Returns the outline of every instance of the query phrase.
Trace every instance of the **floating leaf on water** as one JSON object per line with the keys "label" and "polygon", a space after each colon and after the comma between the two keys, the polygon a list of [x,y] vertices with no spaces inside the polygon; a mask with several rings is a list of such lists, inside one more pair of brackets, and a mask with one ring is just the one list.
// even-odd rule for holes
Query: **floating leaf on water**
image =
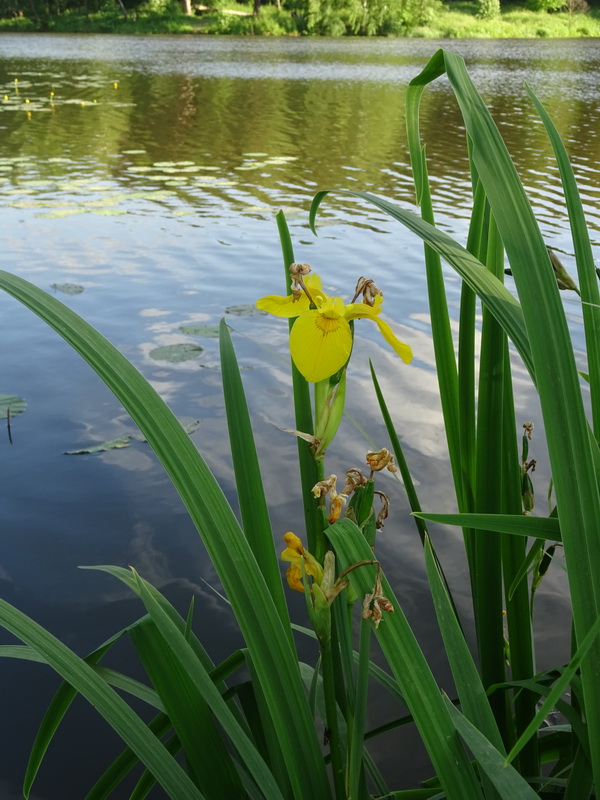
{"label": "floating leaf on water", "polygon": [[261,163],[251,163],[253,164],[241,165],[234,167],[235,170],[242,171],[248,171],[257,169],[265,164]]}
{"label": "floating leaf on water", "polygon": [[70,209],[63,209],[49,212],[45,213],[36,214],[36,217],[41,218],[62,218],[70,216],[79,214],[86,213],[86,209],[75,208]]}
{"label": "floating leaf on water", "polygon": [[266,315],[267,312],[260,310],[253,304],[249,304],[245,305],[236,305],[225,308],[225,313],[237,316],[253,316]]}
{"label": "floating leaf on water", "polygon": [[131,155],[138,154],[145,154],[146,152],[145,150],[141,149],[133,149],[129,150],[123,150],[122,153],[125,154]]}
{"label": "floating leaf on water", "polygon": [[188,325],[182,326],[178,329],[185,334],[205,338],[219,338],[219,325],[204,325]]}
{"label": "floating leaf on water", "polygon": [[104,452],[113,449],[122,449],[128,447],[134,437],[132,433],[113,440],[109,440],[102,443],[78,450],[70,451],[65,451],[65,454],[72,455],[78,455]]}
{"label": "floating leaf on water", "polygon": [[176,363],[195,359],[199,354],[203,352],[203,348],[197,345],[190,343],[179,343],[156,348],[149,352],[149,356],[155,360],[166,361]]}
{"label": "floating leaf on water", "polygon": [[273,164],[280,163],[285,163],[292,162],[298,160],[298,156],[273,156],[269,158],[267,163]]}
{"label": "floating leaf on water", "polygon": [[191,209],[177,209],[172,212],[174,217],[179,217],[196,214],[195,213],[195,211]]}
{"label": "floating leaf on water", "polygon": [[95,209],[90,213],[94,213],[98,215],[109,216],[123,215],[127,213],[124,209],[106,208],[101,208],[99,209]]}
{"label": "floating leaf on water", "polygon": [[84,287],[80,285],[72,283],[66,283],[62,284],[52,283],[51,288],[57,291],[70,295],[76,295],[81,293],[84,291]]}
{"label": "floating leaf on water", "polygon": [[267,157],[269,153],[261,152],[252,153],[250,152],[246,152],[242,154],[244,155],[242,156],[249,157]]}
{"label": "floating leaf on water", "polygon": [[11,417],[23,413],[25,410],[27,405],[26,401],[22,398],[15,396],[3,394],[0,394],[0,419],[7,418],[9,410]]}

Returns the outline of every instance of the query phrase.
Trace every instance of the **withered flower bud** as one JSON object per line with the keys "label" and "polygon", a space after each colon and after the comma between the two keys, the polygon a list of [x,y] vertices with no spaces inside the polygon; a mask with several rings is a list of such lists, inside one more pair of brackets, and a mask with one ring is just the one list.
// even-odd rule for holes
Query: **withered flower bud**
{"label": "withered flower bud", "polygon": [[362,606],[362,619],[367,619],[372,618],[374,624],[377,629],[382,619],[382,611],[390,613],[394,613],[394,608],[390,600],[383,595],[381,579],[381,570],[378,568],[375,584],[372,593],[365,595]]}
{"label": "withered flower bud", "polygon": [[355,293],[352,302],[355,302],[358,297],[362,294],[362,302],[370,306],[374,306],[374,300],[377,295],[383,295],[383,294],[376,285],[373,280],[361,276],[358,280],[355,289]]}
{"label": "withered flower bud", "polygon": [[329,493],[335,494],[336,491],[337,475],[330,475],[330,476],[321,481],[318,482],[311,490],[315,498],[320,498],[325,496]]}
{"label": "withered flower bud", "polygon": [[289,271],[291,278],[295,281],[298,277],[302,277],[310,273],[312,268],[309,264],[305,263],[295,263],[290,264]]}
{"label": "withered flower bud", "polygon": [[391,472],[396,472],[397,469],[394,463],[394,456],[385,448],[383,448],[379,451],[369,451],[366,456],[366,461],[372,472],[380,471],[386,468]]}
{"label": "withered flower bud", "polygon": [[382,502],[382,505],[376,519],[376,529],[380,529],[383,528],[385,519],[387,519],[389,512],[389,497],[384,493],[380,491],[374,491],[380,498]]}
{"label": "withered flower bud", "polygon": [[348,495],[352,494],[359,487],[366,485],[367,481],[366,477],[362,473],[359,469],[353,468],[346,472],[346,481],[343,490],[343,494]]}
{"label": "withered flower bud", "polygon": [[532,422],[528,422],[523,424],[523,429],[524,429],[527,436],[528,440],[531,440],[534,427],[534,423]]}

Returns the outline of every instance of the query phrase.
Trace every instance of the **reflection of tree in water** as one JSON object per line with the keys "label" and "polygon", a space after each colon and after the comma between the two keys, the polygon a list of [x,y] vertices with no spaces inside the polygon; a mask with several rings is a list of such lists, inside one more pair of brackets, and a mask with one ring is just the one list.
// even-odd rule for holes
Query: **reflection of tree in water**
{"label": "reflection of tree in water", "polygon": [[[317,188],[367,189],[407,204],[413,202],[406,143],[403,87],[392,83],[355,80],[344,81],[230,77],[201,77],[129,69],[124,75],[118,64],[99,61],[61,62],[61,75],[41,61],[30,63],[27,92],[34,105],[31,120],[18,108],[3,109],[5,156],[28,158],[12,175],[25,171],[30,177],[80,173],[111,176],[127,191],[167,188],[176,199],[199,212],[225,206],[238,211],[245,207],[306,206]],[[500,60],[496,73],[486,64],[479,66],[488,102],[534,203],[540,203],[550,216],[558,213],[557,181],[550,145],[525,93],[523,78],[532,65],[546,90],[556,84],[556,92],[544,98],[579,172],[587,197],[599,197],[598,179],[589,167],[600,157],[599,112],[595,97],[565,97],[557,75],[572,78],[578,64],[566,59],[527,59]],[[447,87],[440,81],[425,91],[422,103],[422,129],[431,170],[435,204],[449,206],[449,213],[463,216],[462,209],[470,204],[468,166],[458,108]],[[181,173],[135,172],[158,162],[182,162],[214,169],[203,176]],[[347,59],[352,67],[362,62],[367,75],[371,64],[381,65],[381,60],[366,52],[361,60],[354,51],[324,52],[320,61]],[[24,64],[6,60],[1,81],[7,88]],[[337,208],[354,209],[353,199],[340,197]],[[48,162],[68,154],[69,163]],[[231,55],[233,61],[243,61],[244,53]],[[391,63],[404,63],[390,53]],[[55,92],[53,109],[50,102],[50,90]],[[269,161],[281,156],[296,160]],[[293,57],[303,63],[302,52]],[[112,85],[120,77],[117,91]]]}

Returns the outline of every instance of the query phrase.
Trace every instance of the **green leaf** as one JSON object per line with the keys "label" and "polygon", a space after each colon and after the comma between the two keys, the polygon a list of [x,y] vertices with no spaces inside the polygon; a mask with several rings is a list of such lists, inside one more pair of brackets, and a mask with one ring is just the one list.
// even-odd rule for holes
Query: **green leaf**
{"label": "green leaf", "polygon": [[539,796],[514,768],[505,763],[503,754],[499,752],[473,724],[466,719],[454,706],[448,698],[444,696],[448,711],[457,730],[477,760],[479,768],[492,782],[504,800],[511,800],[516,797],[520,800],[539,800]]}
{"label": "green leaf", "polygon": [[76,455],[96,453],[104,452],[113,449],[122,449],[130,446],[131,442],[134,438],[134,434],[129,434],[115,439],[106,441],[100,444],[87,447],[79,450],[65,451],[65,454],[72,455]]}
{"label": "green leaf", "polygon": [[72,295],[76,295],[81,293],[84,291],[84,287],[80,285],[71,283],[65,283],[61,284],[53,283],[50,287],[56,291],[59,291],[65,294]]}
{"label": "green leaf", "polygon": [[[51,296],[19,277],[0,271],[0,287],[34,311],[79,352],[111,389],[129,413],[158,456],[182,498],[202,539],[231,604],[264,692],[271,719],[280,741],[291,783],[297,796],[329,797],[330,793],[320,747],[310,714],[295,655],[253,554],[223,493],[194,444],[157,393],[124,356],[79,316]],[[303,747],[298,749],[297,740],[303,741]]]}
{"label": "green leaf", "polygon": [[0,394],[0,419],[7,418],[9,414],[12,417],[24,412],[27,406],[26,401],[22,398],[15,396],[4,394]]}
{"label": "green leaf", "polygon": [[97,675],[93,669],[41,626],[0,598],[0,624],[43,656],[51,667],[55,670],[90,702],[132,749],[140,760],[148,766],[172,800],[202,800],[202,796],[178,764],[166,751],[163,746],[148,730],[145,725],[126,703]]}
{"label": "green leaf", "polygon": [[237,305],[226,307],[224,313],[235,316],[260,316],[265,315],[268,313],[259,309],[253,304],[247,304],[243,305]]}
{"label": "green leaf", "polygon": [[285,628],[289,631],[292,647],[293,642],[277,554],[275,548],[263,483],[263,479],[256,450],[248,408],[229,328],[223,318],[220,328],[220,350],[224,397],[230,444],[243,529],[268,586]]}
{"label": "green leaf", "polygon": [[414,512],[414,516],[418,516],[430,522],[474,528],[484,531],[489,531],[557,541],[561,541],[561,535],[559,521],[556,517],[535,517],[527,515],[493,514],[442,514],[436,513]]}
{"label": "green leaf", "polygon": [[240,796],[241,786],[235,769],[201,690],[201,684],[193,682],[167,641],[158,630],[154,622],[148,618],[131,631],[131,637],[137,652],[162,702],[185,753],[188,767],[201,791],[208,797]]}
{"label": "green leaf", "polygon": [[179,328],[180,332],[193,336],[196,336],[202,338],[219,338],[219,325],[184,325]]}
{"label": "green leaf", "polygon": [[176,344],[162,346],[154,349],[149,352],[149,356],[155,360],[177,363],[194,359],[203,352],[203,348],[197,345],[190,343],[180,343]]}

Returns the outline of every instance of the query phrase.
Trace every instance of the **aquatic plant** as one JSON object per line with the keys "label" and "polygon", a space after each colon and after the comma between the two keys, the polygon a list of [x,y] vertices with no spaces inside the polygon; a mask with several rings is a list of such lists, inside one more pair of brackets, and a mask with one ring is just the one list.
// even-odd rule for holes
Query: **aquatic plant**
{"label": "aquatic plant", "polygon": [[[589,797],[600,780],[600,607],[596,578],[600,571],[600,451],[600,294],[580,199],[566,152],[546,111],[530,92],[556,154],[572,230],[588,357],[585,383],[578,372],[553,264],[511,159],[459,56],[440,50],[407,90],[408,141],[421,216],[367,193],[352,193],[396,219],[423,240],[436,364],[458,514],[423,512],[391,414],[402,424],[402,409],[389,408],[373,369],[373,383],[395,458],[387,448],[367,453],[365,470],[349,469],[340,493],[334,476],[325,473],[325,452],[337,431],[352,370],[353,317],[367,316],[379,323],[380,293],[363,278],[356,288],[366,302],[347,305],[326,297],[306,266],[296,264],[284,215],[278,216],[288,294],[261,301],[290,319],[295,418],[306,540],[288,531],[283,552],[289,586],[304,593],[311,629],[290,623],[242,382],[228,326],[221,322],[220,341],[224,394],[241,515],[239,523],[202,457],[167,406],[127,359],[95,330],[57,300],[19,277],[0,272],[0,287],[36,313],[75,348],[120,399],[164,465],[198,529],[236,617],[246,645],[216,666],[193,633],[193,613],[184,620],[158,591],[133,570],[98,566],[140,596],[148,613],[82,659],[19,610],[0,600],[0,623],[25,644],[0,647],[0,655],[48,663],[65,681],[47,711],[31,754],[24,790],[27,797],[46,749],[77,692],[89,700],[124,740],[126,748],[91,790],[87,798],[107,797],[140,761],[146,768],[131,797],[142,798],[156,782],[175,800],[230,797],[303,798],[382,798],[392,796],[367,747],[377,732],[365,729],[370,685],[374,680],[406,705],[409,717],[387,723],[386,729],[413,723],[431,759],[432,773],[423,788],[393,791],[394,798],[449,798],[453,800],[536,798],[552,793],[579,800]],[[458,697],[443,695],[377,558],[377,533],[387,514],[386,497],[375,487],[378,471],[399,469],[421,540],[431,593]],[[419,103],[428,83],[446,73],[460,106],[467,135],[473,190],[473,209],[466,248],[435,226],[419,123]],[[534,592],[550,566],[557,541],[563,545],[573,613],[572,659],[550,671],[536,673],[532,608]],[[518,439],[512,396],[509,339],[525,365],[540,398],[556,503],[549,516],[534,516],[528,427]],[[462,526],[469,567],[479,668],[469,649],[450,592],[427,525],[429,521]],[[344,346],[306,370],[302,350],[315,342],[293,332],[305,316],[313,329],[325,312],[343,332]],[[116,640],[130,636],[152,686],[100,666]],[[457,356],[452,336],[441,267],[442,258],[463,281]],[[316,638],[320,656],[315,664],[299,664],[294,634]],[[147,725],[114,688],[145,702],[157,713]],[[376,636],[391,673],[379,670],[370,658],[371,636]],[[505,254],[516,283],[517,298],[503,286]],[[477,359],[475,349],[477,297],[482,303],[481,345]],[[384,324],[383,335],[408,361],[408,353]],[[315,196],[310,217],[312,227],[327,190]],[[555,708],[564,719],[540,729]],[[584,391],[590,402],[591,418],[586,417]],[[324,728],[325,758],[318,733]]]}

